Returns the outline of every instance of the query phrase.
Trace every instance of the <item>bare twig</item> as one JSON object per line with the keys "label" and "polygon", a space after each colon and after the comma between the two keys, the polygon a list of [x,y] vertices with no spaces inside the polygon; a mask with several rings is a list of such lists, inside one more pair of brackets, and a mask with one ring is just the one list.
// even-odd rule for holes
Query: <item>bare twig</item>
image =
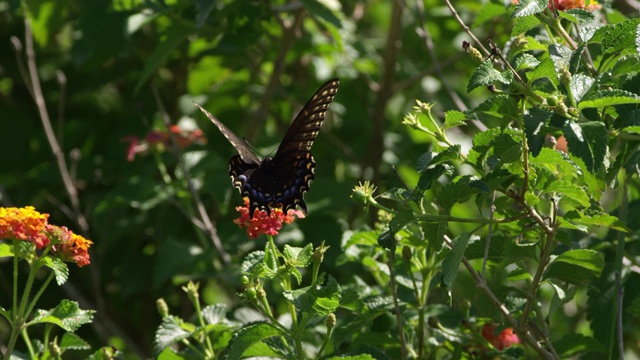
{"label": "bare twig", "polygon": [[59,85],[59,90],[60,96],[58,102],[58,115],[57,119],[58,123],[57,134],[57,138],[63,148],[64,122],[65,124],[64,118],[66,106],[66,93],[67,79],[65,74],[60,70],[56,70],[56,78]]}
{"label": "bare twig", "polygon": [[464,23],[455,9],[449,0],[445,0],[445,2],[458,23],[460,24],[463,29],[473,40],[480,49],[488,56],[491,52],[485,48],[483,43],[477,39],[468,26]]}
{"label": "bare twig", "polygon": [[[200,221],[205,226],[206,232],[218,252],[220,258],[225,266],[231,265],[231,258],[224,248],[218,235],[217,231],[207,213],[197,190],[194,185],[188,169],[184,161],[182,150],[178,144],[174,133],[168,130],[171,140],[171,148],[177,159],[180,167],[183,173],[196,210]],[[152,92],[154,99],[163,119],[165,127],[169,130],[172,125],[170,117],[165,108],[161,100],[156,87],[151,85]]]}
{"label": "bare twig", "polygon": [[[462,262],[465,267],[474,280],[477,286],[498,308],[501,313],[510,324],[514,327],[520,339],[537,352],[543,359],[558,359],[557,356],[542,347],[529,331],[525,328],[520,327],[517,320],[491,290],[482,276],[476,272],[472,265],[464,255],[462,258]],[[445,235],[444,240],[446,244],[449,248],[453,248],[453,243],[449,237]]]}

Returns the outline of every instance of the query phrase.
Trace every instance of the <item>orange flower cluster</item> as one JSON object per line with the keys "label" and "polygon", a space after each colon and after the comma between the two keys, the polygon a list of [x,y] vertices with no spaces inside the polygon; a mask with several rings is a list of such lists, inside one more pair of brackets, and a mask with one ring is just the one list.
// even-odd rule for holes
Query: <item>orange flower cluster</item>
{"label": "orange flower cluster", "polygon": [[507,328],[505,329],[497,335],[493,334],[496,327],[497,326],[493,324],[485,323],[482,329],[482,336],[498,350],[503,350],[503,349],[520,343],[518,336],[513,332],[513,328]]}
{"label": "orange flower cluster", "polygon": [[174,134],[177,143],[181,148],[185,148],[189,145],[195,143],[207,143],[202,130],[198,129],[192,131],[182,130],[178,125],[172,125],[168,131],[153,130],[148,133],[144,140],[134,136],[127,137],[123,139],[129,143],[127,151],[127,160],[132,162],[137,154],[147,154],[154,148],[159,148],[163,150],[169,146],[171,139],[170,133]]}
{"label": "orange flower cluster", "polygon": [[234,220],[234,223],[238,225],[241,228],[245,227],[249,236],[253,238],[256,238],[262,234],[272,235],[277,235],[284,223],[289,224],[295,220],[295,217],[304,218],[305,216],[303,212],[298,210],[289,209],[286,214],[279,208],[271,209],[270,213],[264,210],[255,209],[252,218],[249,214],[250,210],[250,206],[249,197],[244,197],[244,205],[236,207],[236,210],[240,213],[240,217]]}
{"label": "orange flower cluster", "polygon": [[60,227],[53,225],[48,225],[46,231],[47,235],[52,239],[52,250],[62,261],[74,262],[80,267],[87,266],[90,262],[90,257],[88,253],[88,249],[93,242],[79,235],[75,234],[70,230],[65,227]]}
{"label": "orange flower cluster", "polygon": [[60,227],[47,223],[49,214],[42,214],[38,212],[31,205],[23,208],[6,208],[0,207],[0,240],[5,239],[13,239],[32,242],[36,247],[36,249],[41,249],[51,245],[54,255],[64,261],[69,261],[74,262],[80,267],[90,264],[90,258],[88,250],[92,242],[79,235],[75,234],[65,227]]}
{"label": "orange flower cluster", "polygon": [[14,239],[28,241],[33,243],[38,250],[49,245],[49,239],[44,232],[49,214],[41,214],[34,209],[31,205],[23,208],[6,208],[0,207],[0,239]]}

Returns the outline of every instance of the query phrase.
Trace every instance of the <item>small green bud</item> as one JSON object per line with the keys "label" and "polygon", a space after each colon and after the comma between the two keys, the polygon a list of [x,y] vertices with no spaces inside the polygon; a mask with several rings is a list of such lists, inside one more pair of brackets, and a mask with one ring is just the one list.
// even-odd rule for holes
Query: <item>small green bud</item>
{"label": "small green bud", "polygon": [[256,289],[252,287],[253,288],[249,288],[245,291],[246,297],[252,300],[256,298],[257,294]]}
{"label": "small green bud", "polygon": [[439,322],[437,318],[435,317],[429,317],[428,320],[428,325],[433,328],[438,328],[439,326]]}
{"label": "small green bud", "polygon": [[334,313],[332,313],[328,315],[325,321],[326,326],[328,330],[330,330],[335,326],[336,322],[336,317]]}
{"label": "small green bud", "polygon": [[546,101],[549,106],[556,106],[558,103],[558,97],[554,95],[551,95],[546,98]]}
{"label": "small green bud", "polygon": [[169,311],[168,306],[166,302],[163,298],[160,298],[156,300],[156,304],[158,312],[161,316],[163,318],[168,316],[169,315]]}
{"label": "small green bud", "polygon": [[245,286],[249,285],[250,281],[248,277],[245,275],[244,274],[241,278],[241,282],[243,286]]}

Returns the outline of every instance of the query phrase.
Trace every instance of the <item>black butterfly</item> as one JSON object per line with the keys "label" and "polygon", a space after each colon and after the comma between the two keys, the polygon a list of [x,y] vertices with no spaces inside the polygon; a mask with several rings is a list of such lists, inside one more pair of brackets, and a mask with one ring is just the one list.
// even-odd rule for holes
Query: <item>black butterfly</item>
{"label": "black butterfly", "polygon": [[309,190],[310,181],[314,179],[315,163],[313,157],[309,151],[318,134],[328,108],[338,90],[339,81],[336,77],[320,87],[300,112],[291,124],[273,157],[266,157],[261,160],[253,153],[247,143],[236,135],[206,110],[196,103],[199,109],[218,127],[221,132],[237,150],[239,154],[230,158],[230,166],[229,173],[232,179],[233,185],[239,189],[243,197],[248,197],[250,201],[250,216],[256,208],[269,212],[274,208],[280,208],[285,212],[290,209],[295,209],[297,204],[306,213],[306,205],[303,199],[303,194]]}

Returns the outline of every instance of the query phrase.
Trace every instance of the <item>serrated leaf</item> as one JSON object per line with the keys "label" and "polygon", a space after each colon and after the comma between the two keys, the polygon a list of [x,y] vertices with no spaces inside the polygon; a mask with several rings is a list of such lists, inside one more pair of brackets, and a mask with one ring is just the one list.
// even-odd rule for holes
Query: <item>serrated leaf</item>
{"label": "serrated leaf", "polygon": [[13,257],[14,255],[13,248],[10,244],[2,242],[0,242],[0,258],[3,257]]}
{"label": "serrated leaf", "polygon": [[628,126],[626,127],[621,129],[621,131],[623,131],[631,133],[640,134],[640,126]]}
{"label": "serrated leaf", "polygon": [[69,274],[68,266],[61,259],[53,257],[47,257],[42,259],[45,266],[53,270],[56,282],[59,286],[64,284],[68,280]]}
{"label": "serrated leaf", "polygon": [[202,309],[202,315],[204,319],[206,324],[213,325],[226,322],[226,306],[223,304],[216,304],[212,305],[209,305]]}
{"label": "serrated leaf", "polygon": [[91,348],[90,344],[74,333],[68,332],[63,334],[59,344],[60,349],[86,350],[92,349]]}
{"label": "serrated leaf", "polygon": [[579,285],[585,285],[593,278],[599,276],[604,266],[604,259],[602,255],[596,251],[588,249],[579,249],[575,250],[570,250],[561,254],[551,261],[544,274],[544,279],[557,279]]}
{"label": "serrated leaf", "polygon": [[[483,188],[483,191],[488,191],[488,186],[481,181],[476,179],[473,179],[469,176],[461,176],[444,186],[436,196],[436,202],[446,210],[449,212],[455,203],[461,203],[466,201],[473,195],[479,193]],[[485,190],[482,185],[487,188]]]}
{"label": "serrated leaf", "polygon": [[578,185],[567,181],[560,180],[556,180],[548,184],[544,189],[544,193],[558,193],[562,196],[573,200],[577,202],[582,206],[586,208],[590,206],[590,201],[589,197],[584,189]]}
{"label": "serrated leaf", "polygon": [[543,78],[548,78],[551,82],[555,86],[559,85],[559,81],[555,66],[551,58],[547,58],[540,62],[535,68],[525,74],[527,78],[529,84],[536,80]]}
{"label": "serrated leaf", "polygon": [[226,360],[238,360],[243,358],[243,354],[253,345],[271,337],[285,335],[278,328],[268,323],[261,322],[248,325],[242,328],[235,333],[227,348],[228,352],[226,356]]}
{"label": "serrated leaf", "polygon": [[295,267],[306,267],[311,263],[311,259],[313,254],[313,247],[311,243],[309,243],[303,248],[297,247],[293,247],[287,244],[285,244],[283,251],[284,261],[289,265]]}
{"label": "serrated leaf", "polygon": [[606,154],[608,137],[605,125],[601,122],[590,122],[582,123],[568,122],[566,126],[562,129],[567,141],[569,152],[583,161],[589,172],[594,173],[598,172],[604,165],[604,159]]}
{"label": "serrated leaf", "polygon": [[516,57],[514,61],[513,66],[517,71],[525,69],[529,69],[534,68],[539,65],[540,61],[537,58],[530,54],[526,53],[521,53]]}
{"label": "serrated leaf", "polygon": [[587,215],[579,211],[575,210],[570,210],[562,217],[566,220],[572,223],[587,226],[601,226],[606,227],[620,231],[627,232],[631,231],[624,223],[615,216],[611,215],[607,213],[601,213],[591,214]]}
{"label": "serrated leaf", "polygon": [[375,358],[372,356],[368,354],[358,354],[360,355],[346,356],[334,356],[327,359],[328,360],[372,360],[381,359],[379,358]]}
{"label": "serrated leaf", "polygon": [[580,102],[585,94],[587,94],[595,82],[595,79],[583,74],[578,73],[572,76],[570,83],[570,87],[574,98],[577,102]]}
{"label": "serrated leaf", "polygon": [[444,164],[440,164],[428,169],[421,174],[416,188],[416,192],[423,193],[431,187],[434,181],[435,181],[443,175],[447,174],[451,174],[453,169],[450,165]]}
{"label": "serrated leaf", "polygon": [[450,110],[445,112],[445,119],[444,128],[447,129],[458,126],[463,125],[464,125],[467,119],[466,115],[463,112],[455,110]]}
{"label": "serrated leaf", "polygon": [[455,279],[466,248],[468,243],[471,238],[471,234],[464,232],[455,239],[453,247],[449,253],[445,257],[442,262],[443,281],[447,292],[451,290],[453,283]]}
{"label": "serrated leaf", "polygon": [[439,222],[427,222],[422,225],[424,236],[427,241],[429,248],[435,252],[440,252],[441,249],[444,243],[444,237],[447,233],[448,227],[448,223],[445,221],[441,221]]}
{"label": "serrated leaf", "polygon": [[329,275],[326,284],[322,285],[325,277],[319,276],[316,282],[311,286],[298,289],[291,291],[285,291],[284,296],[295,305],[298,310],[308,314],[314,314],[322,316],[326,316],[332,313],[339,307],[342,296],[339,284],[333,277]]}
{"label": "serrated leaf", "polygon": [[580,168],[575,164],[571,162],[568,156],[564,153],[560,151],[555,150],[548,148],[542,148],[538,156],[531,160],[532,165],[547,166],[556,166],[558,170],[559,175],[563,175],[566,176],[572,174],[577,175],[581,175]]}
{"label": "serrated leaf", "polygon": [[569,72],[572,74],[576,74],[579,68],[582,61],[582,55],[585,49],[586,49],[587,43],[585,42],[581,42],[578,46],[573,52],[571,58],[569,62]]}
{"label": "serrated leaf", "polygon": [[567,68],[572,54],[572,50],[564,45],[558,44],[551,44],[548,49],[549,55],[554,62],[554,64],[558,73],[563,69]]}
{"label": "serrated leaf", "polygon": [[517,3],[513,13],[512,12],[512,17],[521,17],[525,16],[534,15],[543,11],[547,8],[548,5],[547,0],[522,0]]}
{"label": "serrated leaf", "polygon": [[527,139],[527,143],[532,156],[537,157],[544,146],[546,133],[543,131],[550,120],[553,114],[551,111],[536,107],[531,109],[524,114],[524,121],[525,135]]}
{"label": "serrated leaf", "polygon": [[524,281],[524,280],[528,281],[533,280],[531,276],[528,272],[521,268],[517,268],[509,273],[507,276],[507,280],[514,282],[519,281]]}
{"label": "serrated leaf", "polygon": [[600,343],[595,339],[591,337],[588,337],[578,333],[572,333],[553,343],[553,345],[560,358],[566,358],[575,357],[582,354],[589,353],[596,353],[605,354],[608,352],[605,346]]}
{"label": "serrated leaf", "polygon": [[497,70],[493,67],[493,58],[488,58],[481,63],[475,70],[471,76],[469,80],[467,88],[467,92],[470,92],[476,88],[487,85],[492,84],[496,82],[501,82],[508,85],[511,81],[513,76],[510,71],[501,72]]}
{"label": "serrated leaf", "polygon": [[41,323],[49,323],[57,325],[67,331],[71,332],[75,331],[84,324],[92,322],[95,311],[91,310],[81,310],[77,302],[64,299],[55,308],[48,310],[37,310],[35,318],[28,323],[31,325]]}
{"label": "serrated leaf", "polygon": [[627,55],[631,53],[630,50],[635,47],[636,39],[636,29],[640,21],[638,18],[634,18],[615,24],[606,25],[597,29],[589,42],[592,43],[602,42],[602,51],[605,53],[614,53],[621,52],[621,55]]}
{"label": "serrated leaf", "polygon": [[601,109],[608,106],[631,104],[640,104],[640,96],[628,91],[617,89],[612,90],[601,90],[589,92],[587,96],[577,104],[579,109],[592,108]]}
{"label": "serrated leaf", "polygon": [[[583,9],[576,8],[574,9],[569,9],[565,11],[559,11],[560,16],[566,18],[570,17],[578,21],[576,23],[580,25],[591,22],[595,20],[594,14],[590,11]],[[576,21],[571,21],[574,22]]]}
{"label": "serrated leaf", "polygon": [[514,37],[518,35],[523,34],[532,29],[537,27],[542,24],[538,17],[534,15],[529,15],[516,18],[514,21],[513,30],[512,28],[511,36]]}
{"label": "serrated leaf", "polygon": [[505,122],[510,122],[519,119],[520,114],[517,103],[515,102],[514,97],[500,94],[502,95],[493,96],[488,99],[476,107],[473,111],[477,114],[479,119],[482,121],[497,119],[504,119]]}
{"label": "serrated leaf", "polygon": [[404,211],[398,213],[393,217],[389,223],[389,229],[394,235],[398,232],[406,225],[410,223],[413,219],[413,215],[412,211],[408,210]]}

